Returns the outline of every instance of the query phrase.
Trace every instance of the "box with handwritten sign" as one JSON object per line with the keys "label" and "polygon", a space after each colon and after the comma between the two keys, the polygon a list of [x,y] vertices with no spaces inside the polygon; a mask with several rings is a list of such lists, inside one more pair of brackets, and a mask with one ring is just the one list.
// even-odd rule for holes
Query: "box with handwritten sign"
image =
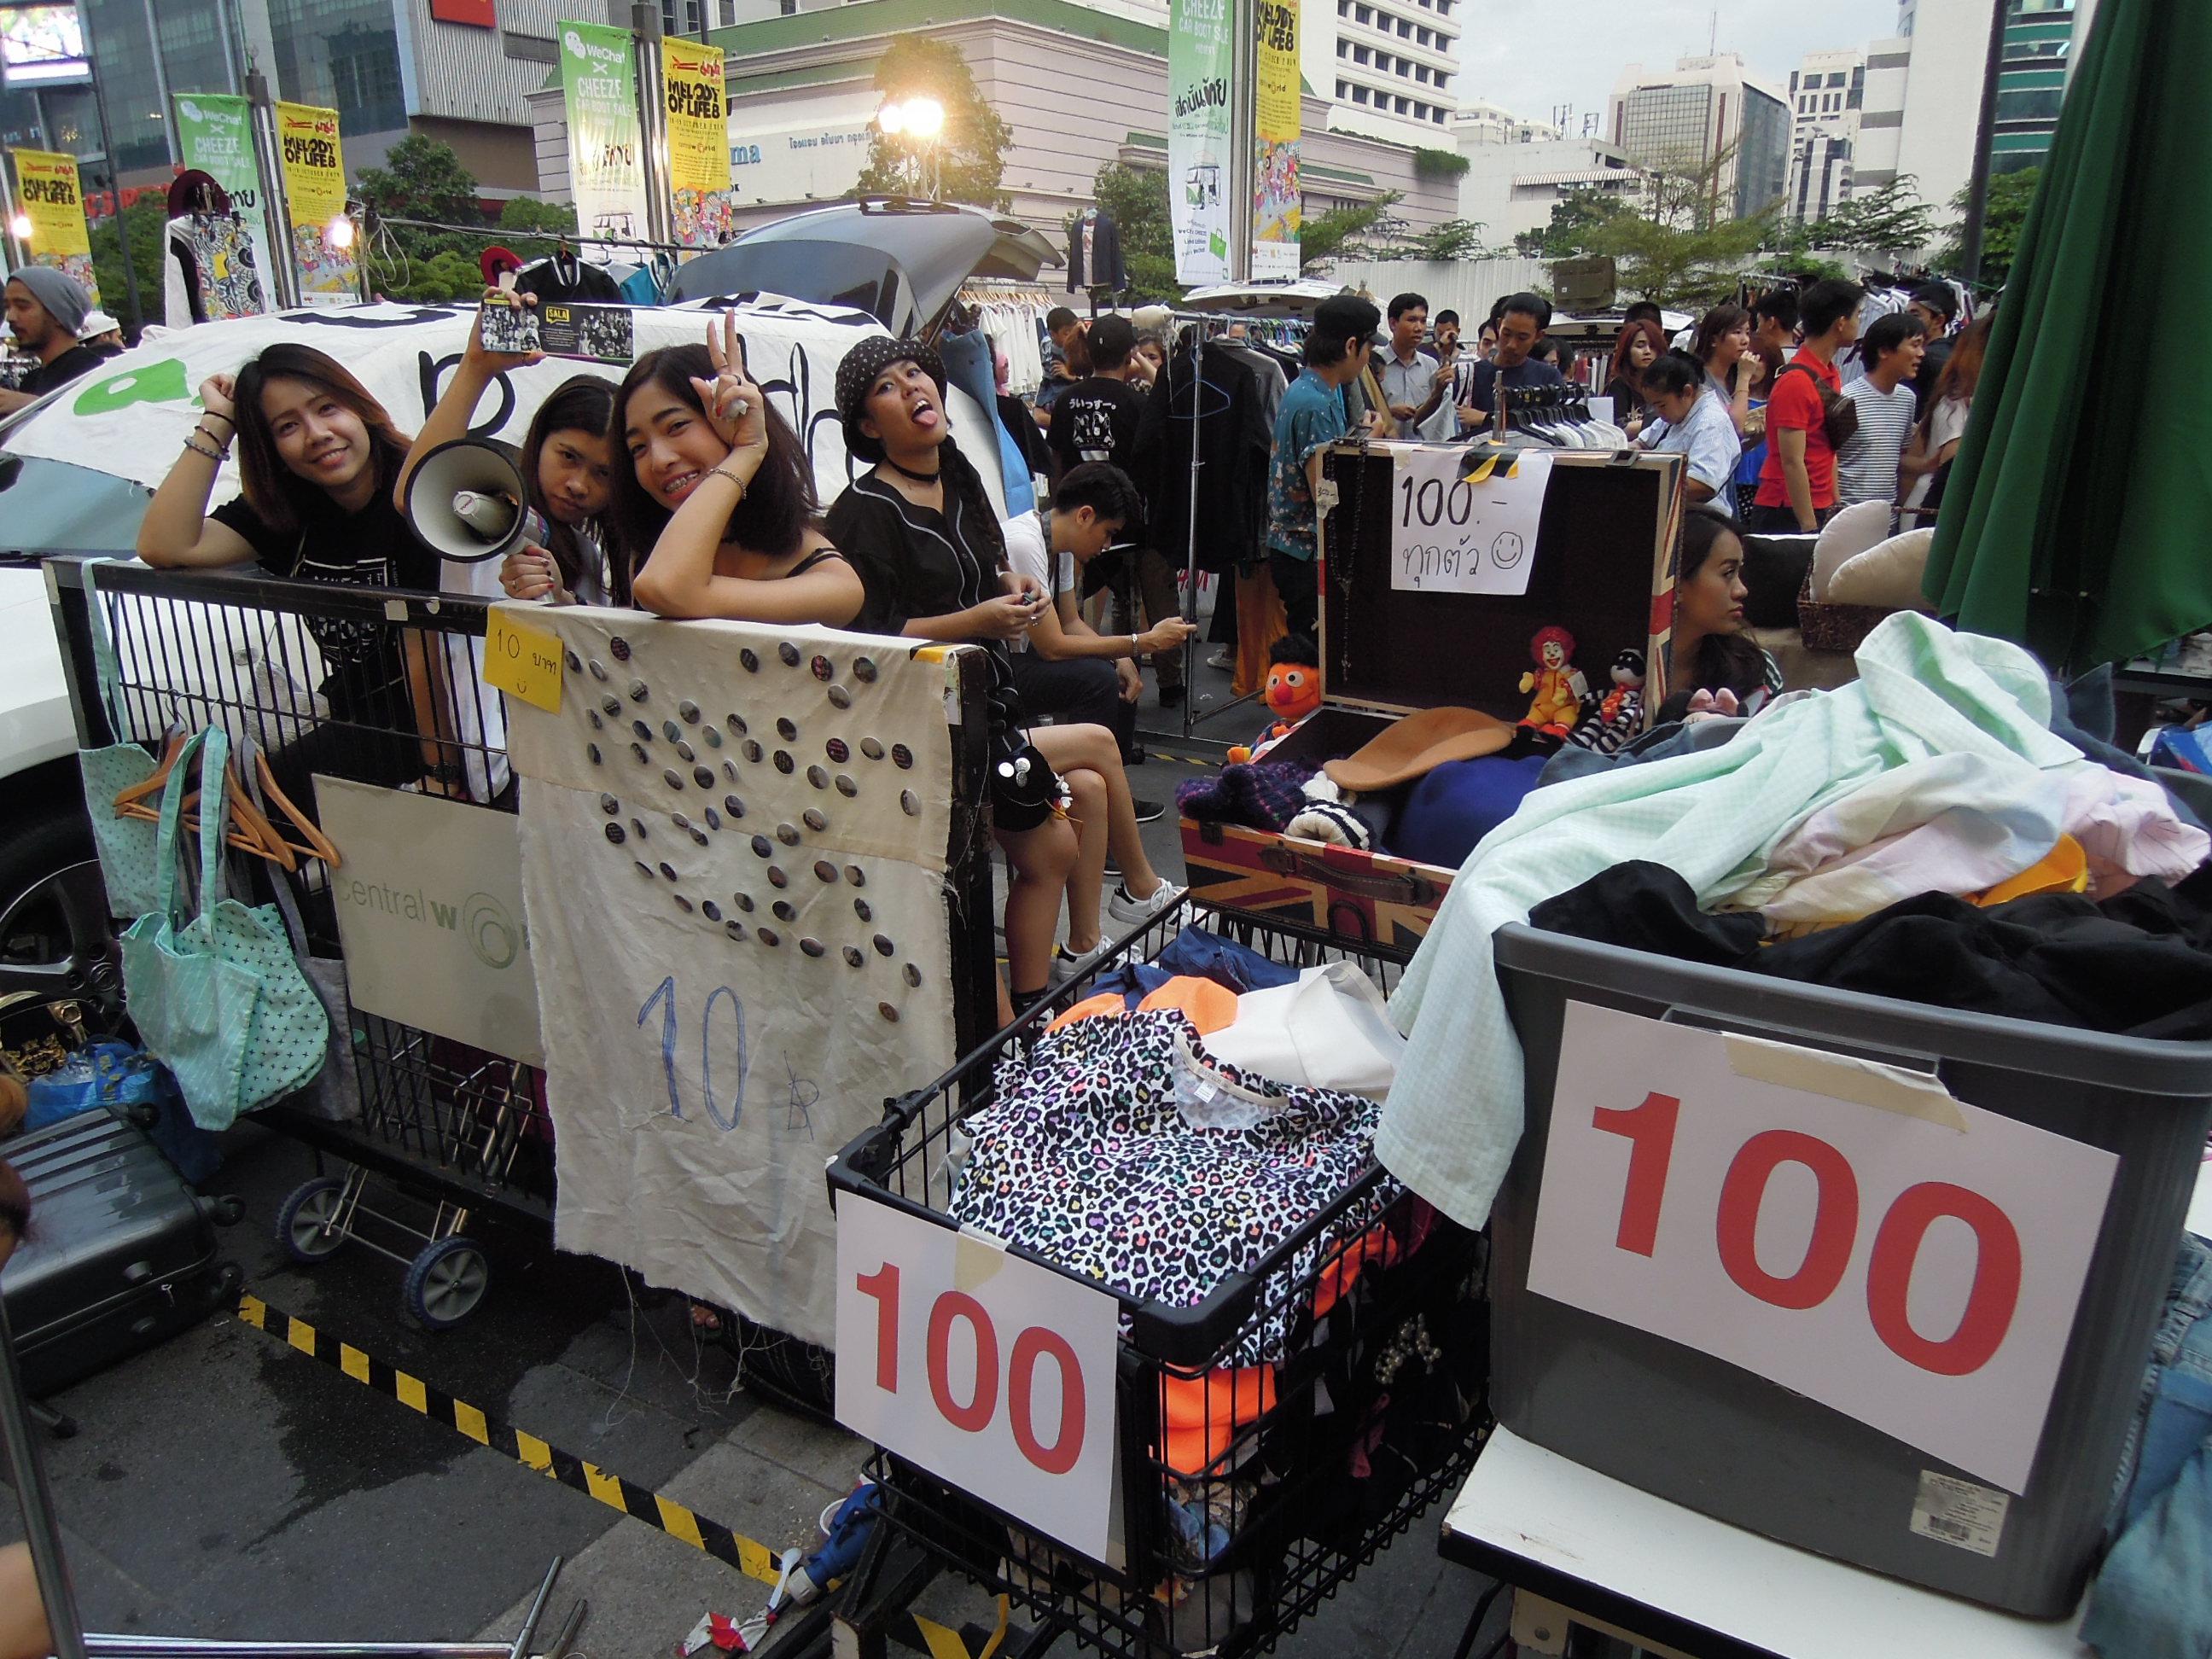
{"label": "box with handwritten sign", "polygon": [[[1679,527],[1679,461],[1667,456],[1528,450],[1486,451],[1462,445],[1342,443],[1324,455],[1319,652],[1322,706],[1264,758],[1316,765],[1351,754],[1408,713],[1443,707],[1471,710],[1510,726],[1527,720],[1535,701],[1522,686],[1547,674],[1541,640],[1567,636],[1564,664],[1551,672],[1561,685],[1581,684],[1577,715],[1596,720],[1621,684],[1612,672],[1632,653],[1644,709],[1663,698],[1673,552]],[[1188,884],[1207,902],[1327,936],[1409,952],[1425,933],[1459,864],[1395,848],[1384,834],[1364,848],[1186,812],[1181,824]],[[1632,705],[1620,720],[1621,741],[1642,727]],[[1248,724],[1261,726],[1268,712],[1255,709]]]}
{"label": "box with handwritten sign", "polygon": [[2106,1507],[2212,1115],[2212,1045],[2155,1042],[1961,1012],[1660,957],[1514,926],[1495,936],[1499,978],[1525,1055],[1528,1124],[1492,1213],[1493,1403],[1515,1433],[1615,1478],[1779,1540],[2011,1612],[2051,1619],[2073,1611],[2102,1543]]}

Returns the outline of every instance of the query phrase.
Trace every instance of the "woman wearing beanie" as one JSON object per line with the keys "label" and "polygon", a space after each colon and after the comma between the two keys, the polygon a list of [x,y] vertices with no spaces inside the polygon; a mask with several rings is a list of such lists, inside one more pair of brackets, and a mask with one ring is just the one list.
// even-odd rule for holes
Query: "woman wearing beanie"
{"label": "woman wearing beanie", "polygon": [[[1015,1012],[1047,994],[1061,895],[1078,856],[1077,834],[1060,811],[1036,811],[1041,768],[1058,772],[1072,790],[1078,809],[1135,822],[1115,737],[1103,726],[1041,727],[1026,733],[1003,641],[1026,635],[1051,601],[1035,578],[1007,571],[1000,525],[981,477],[950,434],[944,370],[933,350],[917,342],[875,337],[856,345],[838,368],[836,394],[848,453],[875,466],[855,481],[831,507],[825,525],[831,540],[858,570],[867,597],[854,627],[908,638],[984,647],[992,675],[994,831],[1012,868],[1005,919]],[[1162,880],[1146,896],[1115,895],[1115,918],[1134,925],[1174,900],[1177,890]],[[1020,760],[1025,734],[1032,763],[1019,781],[1006,775],[999,759]]]}

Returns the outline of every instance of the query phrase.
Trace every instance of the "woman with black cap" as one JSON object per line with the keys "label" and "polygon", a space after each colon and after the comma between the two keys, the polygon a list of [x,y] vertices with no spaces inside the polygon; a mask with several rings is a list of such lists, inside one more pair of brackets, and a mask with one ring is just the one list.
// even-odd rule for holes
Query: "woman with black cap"
{"label": "woman with black cap", "polygon": [[[984,646],[992,664],[994,827],[1012,868],[1005,921],[1014,1005],[1018,1012],[1048,992],[1061,895],[1078,855],[1077,835],[1064,816],[1067,793],[1054,774],[1087,770],[1084,793],[1115,805],[1128,792],[1114,736],[1103,726],[1058,726],[1027,732],[1002,642],[1025,635],[1051,602],[1041,582],[1006,568],[1003,537],[982,478],[950,434],[944,368],[933,350],[917,342],[875,337],[855,346],[837,371],[837,404],[849,454],[876,464],[833,504],[825,524],[831,540],[858,569],[867,598],[854,627],[902,637]],[[1172,902],[1178,890],[1163,880],[1143,898],[1116,896],[1115,917],[1134,924]]]}

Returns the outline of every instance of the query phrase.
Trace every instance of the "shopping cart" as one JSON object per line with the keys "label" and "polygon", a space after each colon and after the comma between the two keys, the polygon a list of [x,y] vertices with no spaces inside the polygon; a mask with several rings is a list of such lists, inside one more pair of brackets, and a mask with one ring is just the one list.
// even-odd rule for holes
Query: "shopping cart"
{"label": "shopping cart", "polygon": [[[477,664],[489,605],[484,599],[283,580],[232,572],[157,571],[134,565],[102,564],[91,596],[78,564],[51,562],[81,744],[157,740],[173,726],[216,726],[266,755],[287,795],[307,802],[317,775],[382,783],[412,781],[427,738],[458,793],[483,811],[512,812],[516,792],[505,760],[499,696],[483,685]],[[489,1215],[543,1237],[550,1231],[553,1188],[550,1130],[538,1071],[516,1061],[351,1008],[346,1009],[357,1097],[320,1112],[296,1103],[267,1108],[256,1117],[315,1150],[317,1174],[284,1200],[275,1232],[293,1260],[313,1265],[355,1242],[403,1266],[402,1306],[427,1328],[446,1329],[472,1314],[490,1286],[490,1261],[465,1229]],[[340,718],[323,693],[338,653],[356,659],[402,639],[424,652],[438,708],[426,719],[415,696],[383,710]],[[307,860],[294,872],[255,864],[255,878],[289,884],[313,957],[334,969],[342,956],[326,868]],[[87,604],[99,603],[114,654],[106,696],[102,696]]]}
{"label": "shopping cart", "polygon": [[[1232,1277],[1195,1308],[1150,1304],[1123,1295],[1116,1390],[1121,1565],[1086,1559],[1035,1533],[985,1500],[880,1448],[870,1462],[888,1521],[843,1613],[870,1651],[868,1624],[896,1613],[898,1597],[872,1584],[899,1547],[1009,1597],[1036,1622],[1021,1651],[1041,1652],[1060,1635],[1126,1658],[1264,1652],[1466,1474],[1487,1428],[1487,1310],[1483,1298],[1484,1240],[1447,1222],[1372,1165],[1246,1274]],[[1132,936],[1086,975],[924,1090],[891,1103],[882,1126],[847,1146],[828,1171],[838,1202],[881,1202],[944,1227],[960,1121],[993,1101],[996,1068],[1035,1042],[1053,1015],[1088,994],[1097,974],[1154,957],[1191,921],[1297,967],[1348,959],[1389,987],[1401,965],[1388,956],[1337,949],[1290,931],[1186,905]],[[1261,1326],[1288,1333],[1266,1382],[1237,1356]],[[1194,1405],[1208,1425],[1195,1456],[1188,1432],[1171,1441],[1164,1425],[1191,1423]],[[1015,1246],[1017,1254],[1061,1273],[1049,1260]]]}

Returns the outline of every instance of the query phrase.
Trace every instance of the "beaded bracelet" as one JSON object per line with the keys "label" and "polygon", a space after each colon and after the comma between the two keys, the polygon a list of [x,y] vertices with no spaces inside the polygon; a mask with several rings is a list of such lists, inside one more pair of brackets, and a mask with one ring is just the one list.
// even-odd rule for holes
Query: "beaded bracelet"
{"label": "beaded bracelet", "polygon": [[220,466],[227,458],[225,453],[210,445],[198,441],[196,436],[188,435],[184,441],[184,447],[204,456]]}

